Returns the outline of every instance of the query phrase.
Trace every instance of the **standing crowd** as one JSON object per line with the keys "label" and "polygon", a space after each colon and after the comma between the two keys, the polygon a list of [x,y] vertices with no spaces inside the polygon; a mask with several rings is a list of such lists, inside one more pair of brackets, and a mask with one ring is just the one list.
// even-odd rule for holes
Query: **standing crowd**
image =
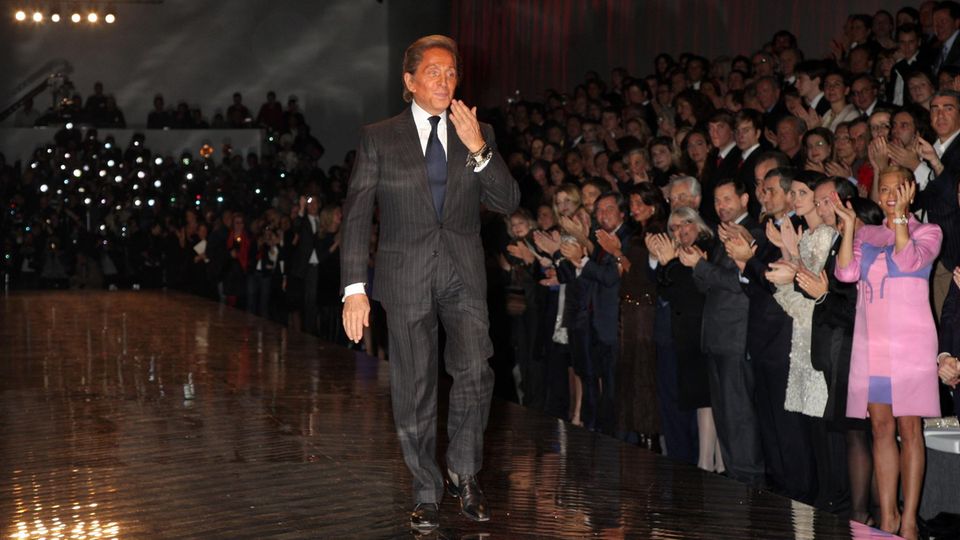
{"label": "standing crowd", "polygon": [[639,77],[615,68],[608,82],[592,71],[570,95],[548,90],[541,101],[521,100],[494,111],[503,126],[501,148],[521,187],[523,208],[511,215],[496,259],[515,361],[513,380],[520,401],[577,424],[652,447],[676,458],[909,537],[918,535],[917,513],[924,472],[923,418],[955,413],[958,375],[955,338],[960,295],[960,205],[957,200],[960,174],[960,64],[960,5],[948,1],[872,15],[852,14],[828,58],[806,59],[792,34],[781,30],[753,56],[709,60],[694,54],[656,57],[651,75]]}

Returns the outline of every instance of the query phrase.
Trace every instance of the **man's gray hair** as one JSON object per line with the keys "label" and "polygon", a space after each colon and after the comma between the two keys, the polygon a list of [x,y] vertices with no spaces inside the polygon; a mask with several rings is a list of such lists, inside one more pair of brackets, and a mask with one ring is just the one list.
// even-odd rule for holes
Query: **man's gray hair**
{"label": "man's gray hair", "polygon": [[670,180],[669,185],[671,192],[674,185],[685,183],[688,185],[689,192],[692,197],[701,197],[701,187],[699,181],[695,178],[691,176],[680,176]]}

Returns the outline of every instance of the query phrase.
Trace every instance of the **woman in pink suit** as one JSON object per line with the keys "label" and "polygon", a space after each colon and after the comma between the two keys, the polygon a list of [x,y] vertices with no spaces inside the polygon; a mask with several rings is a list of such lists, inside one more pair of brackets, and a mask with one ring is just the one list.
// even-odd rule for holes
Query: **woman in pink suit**
{"label": "woman in pink suit", "polygon": [[[925,463],[922,416],[940,416],[937,382],[937,335],[929,300],[929,278],[933,262],[940,250],[942,231],[937,225],[919,223],[908,211],[916,189],[912,172],[899,166],[882,170],[879,190],[880,202],[887,219],[880,226],[864,226],[854,234],[855,211],[836,200],[834,206],[843,226],[843,237],[834,274],[841,281],[858,283],[858,297],[849,382],[847,416],[862,419],[869,413],[874,439],[873,452],[881,515],[881,528],[888,532],[898,532],[906,538],[917,538],[917,513]],[[901,474],[904,504],[901,516],[897,506],[898,478]],[[899,430],[901,449],[897,444],[896,435]]]}

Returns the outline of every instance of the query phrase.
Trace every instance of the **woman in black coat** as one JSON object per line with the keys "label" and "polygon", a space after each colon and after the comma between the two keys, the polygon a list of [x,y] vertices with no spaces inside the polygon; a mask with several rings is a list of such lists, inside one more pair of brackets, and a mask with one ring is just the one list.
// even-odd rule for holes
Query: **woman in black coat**
{"label": "woman in black coat", "polygon": [[[679,249],[696,246],[708,253],[712,250],[716,241],[711,230],[693,208],[681,207],[671,213],[668,223],[669,235],[661,234],[649,238],[650,249],[658,261],[658,289],[660,296],[669,303],[669,322],[676,367],[677,405],[682,412],[696,410],[696,424],[699,453],[697,460],[698,468],[721,473],[724,469],[712,413],[706,361],[701,351],[700,342],[704,296],[694,285],[692,269],[681,264],[677,255]],[[667,448],[671,446],[668,439]]]}

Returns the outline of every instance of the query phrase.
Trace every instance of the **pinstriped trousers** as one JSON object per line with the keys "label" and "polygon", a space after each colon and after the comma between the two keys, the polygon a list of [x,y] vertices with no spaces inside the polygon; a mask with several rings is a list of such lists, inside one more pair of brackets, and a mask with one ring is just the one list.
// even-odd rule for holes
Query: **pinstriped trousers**
{"label": "pinstriped trousers", "polygon": [[438,322],[442,324],[446,334],[444,357],[447,371],[454,381],[450,391],[447,430],[449,441],[446,457],[446,467],[459,475],[474,475],[482,468],[483,434],[487,424],[494,383],[494,374],[487,360],[493,353],[486,300],[468,295],[449,257],[440,251],[424,268],[423,279],[431,280],[431,298],[412,304],[384,303],[388,326],[391,397],[395,425],[405,462],[413,477],[414,503],[439,503],[444,492],[443,475],[436,459],[438,356],[439,345]]}

